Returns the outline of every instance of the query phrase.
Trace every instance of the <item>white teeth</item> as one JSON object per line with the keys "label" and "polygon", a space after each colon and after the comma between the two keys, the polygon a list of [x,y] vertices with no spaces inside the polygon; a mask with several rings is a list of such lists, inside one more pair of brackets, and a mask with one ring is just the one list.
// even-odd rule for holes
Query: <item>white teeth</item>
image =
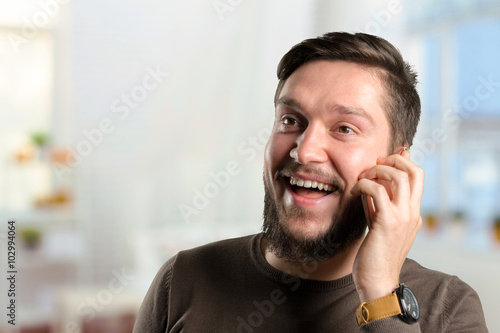
{"label": "white teeth", "polygon": [[334,187],[331,185],[325,184],[320,182],[308,180],[304,180],[299,178],[294,177],[290,177],[290,184],[292,185],[296,185],[300,187],[309,188],[317,188],[320,190],[329,191],[333,191]]}

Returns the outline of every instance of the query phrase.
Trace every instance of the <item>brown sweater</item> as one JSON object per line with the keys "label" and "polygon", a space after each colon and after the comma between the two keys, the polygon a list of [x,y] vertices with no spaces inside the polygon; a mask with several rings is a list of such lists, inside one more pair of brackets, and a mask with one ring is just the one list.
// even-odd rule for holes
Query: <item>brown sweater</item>
{"label": "brown sweater", "polygon": [[291,276],[275,269],[266,262],[260,250],[260,234],[240,238],[225,240],[180,252],[164,264],[155,278],[142,304],[134,329],[134,333],[178,332],[199,333],[210,332],[225,333],[282,332],[286,333],[323,332],[375,332],[394,333],[409,332],[449,333],[465,332],[478,333],[487,331],[480,301],[475,291],[457,277],[424,268],[414,261],[407,258],[402,270],[400,280],[414,292],[419,303],[421,314],[418,324],[408,325],[397,317],[393,317],[374,321],[358,327],[355,318],[355,311],[360,303],[351,275],[332,281],[315,281]]}

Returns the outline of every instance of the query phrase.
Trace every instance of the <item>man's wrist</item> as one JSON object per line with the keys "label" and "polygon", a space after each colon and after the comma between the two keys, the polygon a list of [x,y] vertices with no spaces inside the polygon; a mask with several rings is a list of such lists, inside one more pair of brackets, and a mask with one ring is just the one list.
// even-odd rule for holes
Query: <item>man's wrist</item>
{"label": "man's wrist", "polygon": [[358,294],[361,302],[369,302],[376,299],[389,295],[400,285],[398,284],[394,284],[393,283],[383,286],[377,285],[373,285],[368,288],[359,288],[358,290]]}

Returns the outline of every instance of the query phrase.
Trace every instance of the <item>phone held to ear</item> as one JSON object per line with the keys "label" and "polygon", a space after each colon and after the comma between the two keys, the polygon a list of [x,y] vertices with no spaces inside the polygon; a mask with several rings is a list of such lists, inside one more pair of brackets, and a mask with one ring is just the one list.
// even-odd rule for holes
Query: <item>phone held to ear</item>
{"label": "phone held to ear", "polygon": [[[375,214],[375,207],[374,203],[373,198],[362,193],[361,197],[365,215],[367,222],[369,228],[370,228],[372,223],[374,214]],[[397,154],[402,155],[402,153],[409,149],[405,146],[402,146],[397,152]]]}

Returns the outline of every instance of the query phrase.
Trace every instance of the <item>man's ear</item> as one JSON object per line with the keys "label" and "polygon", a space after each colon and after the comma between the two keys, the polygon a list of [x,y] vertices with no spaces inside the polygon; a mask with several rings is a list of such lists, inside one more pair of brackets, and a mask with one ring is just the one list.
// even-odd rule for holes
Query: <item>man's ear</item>
{"label": "man's ear", "polygon": [[405,151],[409,151],[409,145],[405,144],[404,145],[398,146],[394,153],[394,154],[398,154],[400,155]]}
{"label": "man's ear", "polygon": [[400,149],[399,151],[399,155],[400,155],[409,160],[410,160],[410,158],[409,145],[405,143]]}

